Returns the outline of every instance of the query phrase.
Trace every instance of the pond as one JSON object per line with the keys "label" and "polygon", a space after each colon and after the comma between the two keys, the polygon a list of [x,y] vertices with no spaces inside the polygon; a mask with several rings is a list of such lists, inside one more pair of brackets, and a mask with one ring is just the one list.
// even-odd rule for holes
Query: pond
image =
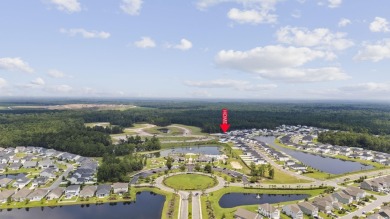
{"label": "pond", "polygon": [[155,153],[155,156],[159,156],[158,155],[163,157],[167,156],[172,153],[186,154],[187,153],[201,154],[218,155],[222,154],[221,150],[220,152],[221,147],[220,146],[212,145],[203,145],[205,146],[199,145],[201,146],[182,147],[177,147],[170,149],[163,150],[157,153]]}
{"label": "pond", "polygon": [[88,218],[99,219],[121,219],[125,218],[140,219],[161,218],[162,211],[165,199],[165,197],[163,196],[148,192],[142,192],[137,195],[136,202],[128,203],[103,204],[99,205],[91,204],[89,206],[85,205],[79,205],[56,207],[51,207],[23,209],[2,210],[0,213],[0,219],[78,219],[84,219]]}
{"label": "pond", "polygon": [[286,148],[279,146],[274,143],[275,137],[270,137],[261,136],[255,138],[260,140],[281,151],[285,152],[285,153],[307,165],[324,172],[334,174],[340,174],[357,171],[371,169],[375,167],[368,165],[364,165],[358,162],[348,161],[344,161],[339,159],[307,153]]}
{"label": "pond", "polygon": [[306,194],[284,194],[286,195],[280,194],[275,195],[273,194],[259,194],[237,193],[228,193],[223,195],[219,201],[219,205],[223,208],[230,208],[243,205],[250,205],[259,204],[270,203],[270,204],[289,201],[301,200],[306,198],[310,196]]}

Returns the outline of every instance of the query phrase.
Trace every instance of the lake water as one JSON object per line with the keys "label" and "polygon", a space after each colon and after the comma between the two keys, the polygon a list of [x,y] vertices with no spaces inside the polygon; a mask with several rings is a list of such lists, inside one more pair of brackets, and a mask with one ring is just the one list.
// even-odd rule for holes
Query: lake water
{"label": "lake water", "polygon": [[138,219],[153,219],[161,218],[162,211],[165,199],[165,197],[163,196],[148,192],[143,192],[138,194],[137,195],[136,202],[128,203],[104,204],[100,205],[90,204],[89,207],[80,205],[56,207],[50,208],[51,207],[23,209],[2,210],[0,213],[0,219],[91,219],[121,219],[125,218]]}
{"label": "lake water", "polygon": [[[228,193],[224,195],[223,195],[219,201],[219,205],[223,208],[230,208],[243,205],[250,205],[259,204],[270,203],[270,204],[289,201],[301,200],[306,198],[310,196],[306,194],[295,194],[285,195],[277,194],[279,195],[268,194],[257,194],[239,193]],[[258,199],[258,195],[261,197],[259,198]]]}
{"label": "lake water", "polygon": [[348,161],[344,161],[339,159],[312,154],[294,150],[278,146],[274,142],[275,138],[273,137],[260,136],[255,138],[260,140],[281,151],[285,152],[285,153],[307,165],[324,172],[334,174],[339,174],[375,168],[370,165],[366,166],[358,162]]}
{"label": "lake water", "polygon": [[199,146],[183,147],[176,147],[172,149],[168,149],[160,151],[159,154],[164,157],[169,155],[171,153],[181,153],[185,154],[187,153],[204,154],[217,155],[221,154],[220,147],[221,146],[211,145],[207,145],[203,146]]}

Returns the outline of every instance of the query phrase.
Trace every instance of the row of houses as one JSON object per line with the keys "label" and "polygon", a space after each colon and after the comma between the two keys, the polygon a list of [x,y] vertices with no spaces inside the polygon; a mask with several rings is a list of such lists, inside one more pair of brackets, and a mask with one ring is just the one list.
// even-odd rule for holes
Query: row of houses
{"label": "row of houses", "polygon": [[93,186],[95,185],[86,186],[81,189],[80,185],[71,185],[65,188],[63,187],[58,187],[52,190],[45,188],[41,188],[33,190],[31,189],[25,188],[18,190],[4,190],[0,192],[0,203],[6,203],[9,198],[13,201],[18,202],[22,202],[28,199],[30,201],[40,201],[46,198],[47,200],[60,199],[62,196],[66,199],[70,199],[74,197],[87,198],[95,197],[100,198],[108,197],[112,193],[121,195],[128,192],[128,183],[115,183],[111,185],[106,184],[104,185]]}
{"label": "row of houses", "polygon": [[244,141],[248,140],[246,138],[242,138],[240,137],[238,141],[235,144],[235,148],[239,149],[243,151],[243,153],[240,157],[248,166],[252,163],[255,163],[256,165],[267,164],[267,162],[262,155],[248,145],[244,142]]}
{"label": "row of houses", "polygon": [[390,175],[386,176],[380,177],[374,179],[366,180],[360,183],[360,188],[371,191],[380,192],[384,192],[389,193],[390,191]]}

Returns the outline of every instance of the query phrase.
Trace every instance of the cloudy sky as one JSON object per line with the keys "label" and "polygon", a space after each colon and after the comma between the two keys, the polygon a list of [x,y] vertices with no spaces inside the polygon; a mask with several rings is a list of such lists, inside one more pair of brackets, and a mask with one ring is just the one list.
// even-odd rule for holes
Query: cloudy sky
{"label": "cloudy sky", "polygon": [[345,99],[388,100],[390,92],[390,16],[388,12],[390,1],[385,0],[106,0],[1,0],[0,8],[0,97],[41,97],[105,97],[202,98],[277,99]]}

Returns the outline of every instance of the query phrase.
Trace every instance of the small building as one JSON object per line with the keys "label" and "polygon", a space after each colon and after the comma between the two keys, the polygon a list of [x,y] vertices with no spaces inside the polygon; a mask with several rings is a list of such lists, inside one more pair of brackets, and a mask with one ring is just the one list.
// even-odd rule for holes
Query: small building
{"label": "small building", "polygon": [[9,185],[12,181],[12,179],[8,178],[2,178],[4,179],[0,179],[0,187],[4,188],[8,186],[6,185]]}
{"label": "small building", "polygon": [[37,161],[27,161],[23,163],[23,168],[28,168],[26,169],[31,168],[36,168],[37,166]]}
{"label": "small building", "polygon": [[282,210],[285,214],[289,216],[293,219],[303,219],[303,213],[300,208],[297,204],[289,204],[291,205],[287,205],[283,206]]}
{"label": "small building", "polygon": [[298,205],[303,213],[310,216],[317,217],[318,215],[318,208],[310,203],[308,202],[302,202],[298,203]]}
{"label": "small building", "polygon": [[13,190],[4,190],[0,192],[0,203],[6,203],[9,197],[10,197],[16,192]]}
{"label": "small building", "polygon": [[279,210],[268,203],[266,203],[258,206],[258,212],[265,217],[272,219],[279,219],[280,217],[280,210]]}
{"label": "small building", "polygon": [[346,194],[341,191],[340,191],[336,193],[333,193],[332,196],[338,199],[338,201],[344,204],[349,204],[353,202],[353,197],[347,194]]}
{"label": "small building", "polygon": [[321,200],[313,202],[313,205],[318,208],[318,210],[327,214],[331,213],[331,212],[333,208],[333,207],[332,203],[329,202],[324,200]]}
{"label": "small building", "polygon": [[353,197],[354,200],[358,201],[366,196],[366,192],[364,190],[354,187],[350,186],[343,190],[342,191],[346,194]]}
{"label": "small building", "polygon": [[80,185],[72,185],[68,186],[65,190],[65,198],[68,199],[72,198],[79,195],[80,191]]}
{"label": "small building", "polygon": [[101,198],[108,197],[110,194],[111,190],[111,186],[107,184],[103,184],[105,185],[100,185],[97,187],[96,196],[96,197]]}
{"label": "small building", "polygon": [[32,185],[33,186],[35,187],[45,185],[49,180],[49,178],[44,176],[41,176],[37,177],[37,178],[33,180]]}
{"label": "small building", "polygon": [[258,214],[254,212],[252,212],[242,208],[238,208],[234,215],[234,218],[237,219],[260,219],[262,218],[261,215]]}
{"label": "small building", "polygon": [[56,188],[52,190],[48,193],[47,198],[48,200],[59,199],[61,197],[65,190],[65,188],[59,187]]}
{"label": "small building", "polygon": [[80,195],[78,195],[82,198],[90,198],[94,196],[97,189],[97,186],[86,186],[80,191]]}
{"label": "small building", "polygon": [[22,177],[17,178],[15,182],[13,184],[14,187],[21,189],[23,188],[31,182],[31,179],[28,178],[24,176],[20,176]]}
{"label": "small building", "polygon": [[30,193],[27,197],[30,201],[39,201],[43,199],[49,192],[49,190],[47,189],[36,189],[36,190]]}
{"label": "small building", "polygon": [[128,183],[115,183],[112,185],[113,193],[118,194],[123,194],[128,192]]}
{"label": "small building", "polygon": [[33,191],[27,188],[24,188],[18,191],[13,195],[12,196],[12,200],[14,201],[21,202],[26,200],[28,196],[28,195]]}

